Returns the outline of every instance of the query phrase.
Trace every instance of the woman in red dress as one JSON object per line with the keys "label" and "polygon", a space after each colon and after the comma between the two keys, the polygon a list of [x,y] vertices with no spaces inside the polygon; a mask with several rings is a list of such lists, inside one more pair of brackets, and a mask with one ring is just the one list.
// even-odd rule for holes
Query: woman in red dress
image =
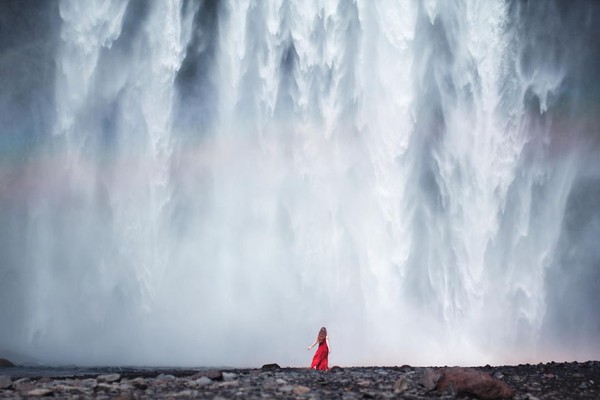
{"label": "woman in red dress", "polygon": [[326,327],[322,327],[319,332],[317,338],[314,343],[309,346],[308,351],[318,343],[319,346],[313,358],[311,365],[311,369],[326,371],[328,370],[328,356],[330,349]]}

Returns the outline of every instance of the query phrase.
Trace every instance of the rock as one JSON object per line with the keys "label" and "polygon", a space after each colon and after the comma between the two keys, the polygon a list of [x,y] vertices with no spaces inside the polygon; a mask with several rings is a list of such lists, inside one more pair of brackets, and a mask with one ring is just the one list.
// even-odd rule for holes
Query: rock
{"label": "rock", "polygon": [[505,383],[495,378],[484,372],[473,369],[455,367],[451,368],[445,368],[442,375],[434,388],[440,391],[452,390],[457,396],[466,395],[472,395],[481,399],[506,399],[514,397],[514,391]]}
{"label": "rock", "polygon": [[190,390],[184,390],[177,393],[171,395],[168,397],[175,398],[190,398],[194,397],[194,392]]}
{"label": "rock", "polygon": [[436,369],[432,369],[426,368],[419,382],[420,385],[424,387],[428,390],[434,390],[438,382],[442,376],[442,372]]}
{"label": "rock", "polygon": [[103,382],[110,383],[118,381],[121,379],[121,375],[116,373],[112,373],[114,374],[106,374],[100,375],[96,378],[98,382]]}
{"label": "rock", "polygon": [[266,364],[261,367],[261,370],[277,370],[282,368],[277,364],[275,363],[269,363],[271,364]]}
{"label": "rock", "polygon": [[81,387],[93,389],[97,387],[98,385],[98,383],[96,379],[88,378],[77,382],[77,386],[81,386]]}
{"label": "rock", "polygon": [[133,400],[135,399],[134,395],[130,392],[123,392],[115,397],[113,400]]}
{"label": "rock", "polygon": [[15,364],[8,360],[3,358],[0,358],[0,367],[15,367]]}
{"label": "rock", "polygon": [[118,389],[122,392],[134,391],[136,388],[135,386],[129,383],[121,381],[120,386],[119,384]]}
{"label": "rock", "polygon": [[4,375],[0,375],[0,389],[6,389],[12,386],[12,380],[10,376]]}
{"label": "rock", "polygon": [[307,393],[311,391],[312,390],[308,387],[301,385],[295,385],[293,389],[293,393],[296,395],[302,395]]}
{"label": "rock", "polygon": [[156,380],[167,381],[171,381],[176,379],[176,377],[174,375],[161,373],[155,378]]}
{"label": "rock", "polygon": [[289,393],[293,391],[294,389],[294,387],[290,385],[284,385],[279,387],[278,386],[278,390],[285,393]]}
{"label": "rock", "polygon": [[101,390],[105,391],[114,392],[118,391],[118,387],[113,384],[105,383],[99,383],[96,388],[97,390]]}
{"label": "rock", "polygon": [[223,380],[223,375],[221,371],[219,370],[208,370],[204,371],[201,371],[193,375],[192,374],[191,380],[195,380],[201,377],[206,377],[214,381],[219,381]]}
{"label": "rock", "polygon": [[132,385],[140,389],[145,389],[147,388],[147,384],[144,378],[140,377],[138,377],[128,382]]}
{"label": "rock", "polygon": [[231,380],[231,381],[222,382],[218,384],[218,387],[222,388],[229,387],[235,387],[239,386],[239,381],[235,380]]}
{"label": "rock", "polygon": [[410,388],[410,384],[408,380],[404,377],[401,377],[395,382],[394,387],[394,392],[397,393],[401,393],[405,391]]}
{"label": "rock", "polygon": [[372,383],[372,381],[368,379],[360,379],[356,381],[356,384],[363,387],[370,386]]}
{"label": "rock", "polygon": [[192,381],[192,383],[196,385],[201,386],[207,385],[213,382],[211,379],[205,376],[201,376],[201,377]]}
{"label": "rock", "polygon": [[342,372],[345,370],[341,367],[337,366],[332,366],[334,367],[330,368],[330,372]]}
{"label": "rock", "polygon": [[38,397],[47,396],[53,393],[53,391],[49,389],[41,388],[36,388],[38,389],[33,389],[27,392],[27,396]]}
{"label": "rock", "polygon": [[224,381],[231,381],[237,378],[238,375],[235,373],[225,372],[224,371],[222,375]]}
{"label": "rock", "polygon": [[35,384],[31,382],[32,381],[28,378],[22,378],[13,382],[12,387],[21,392],[27,392],[31,390],[35,389]]}

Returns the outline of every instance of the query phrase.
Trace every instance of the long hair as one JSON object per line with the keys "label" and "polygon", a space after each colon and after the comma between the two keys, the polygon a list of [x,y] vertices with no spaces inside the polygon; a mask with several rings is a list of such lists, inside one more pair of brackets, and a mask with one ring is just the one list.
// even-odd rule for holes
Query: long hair
{"label": "long hair", "polygon": [[317,339],[319,343],[323,342],[325,339],[327,335],[327,331],[325,327],[322,327],[319,332],[317,338]]}

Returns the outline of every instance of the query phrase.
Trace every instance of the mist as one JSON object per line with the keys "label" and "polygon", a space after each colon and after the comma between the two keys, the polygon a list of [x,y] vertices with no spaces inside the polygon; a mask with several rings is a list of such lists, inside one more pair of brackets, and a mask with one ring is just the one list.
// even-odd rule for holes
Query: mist
{"label": "mist", "polygon": [[251,367],[277,361],[282,366],[307,366],[311,356],[306,350],[322,325],[328,328],[331,345],[330,365],[468,365],[600,359],[600,324],[600,160],[599,5],[592,1],[408,1],[316,0],[124,1],[33,0],[0,2],[0,334],[0,356],[9,355],[16,361],[45,364]]}

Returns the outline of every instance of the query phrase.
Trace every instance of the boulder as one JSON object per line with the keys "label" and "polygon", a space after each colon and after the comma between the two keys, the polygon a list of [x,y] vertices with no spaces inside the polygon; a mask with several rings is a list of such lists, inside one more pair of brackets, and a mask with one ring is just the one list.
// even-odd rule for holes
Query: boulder
{"label": "boulder", "polygon": [[236,379],[238,375],[236,373],[228,372],[223,372],[222,374],[224,382],[225,381],[232,381]]}
{"label": "boulder", "polygon": [[426,368],[419,382],[420,385],[431,391],[435,389],[438,382],[443,374],[439,369],[434,369]]}
{"label": "boulder", "polygon": [[405,391],[410,388],[410,382],[404,377],[402,376],[395,382],[394,387],[394,392],[397,393],[401,393]]}
{"label": "boulder", "polygon": [[205,377],[211,379],[209,380],[218,381],[222,381],[223,379],[223,375],[222,371],[212,369],[214,370],[208,370],[200,371],[193,375],[191,377],[192,380],[196,380],[202,377]]}
{"label": "boulder", "polygon": [[211,379],[205,376],[202,376],[190,382],[198,386],[202,386],[207,385],[213,382]]}
{"label": "boulder", "polygon": [[276,370],[281,369],[281,368],[278,364],[274,363],[269,363],[271,364],[266,364],[261,367],[261,370],[265,371]]}
{"label": "boulder", "polygon": [[338,366],[334,366],[330,368],[330,372],[342,372],[345,370],[342,367]]}
{"label": "boulder", "polygon": [[481,399],[508,399],[514,397],[514,391],[504,382],[491,376],[487,373],[473,369],[457,367],[445,368],[441,371],[441,376],[434,388],[439,391],[453,391],[457,396],[466,395],[471,395]]}

